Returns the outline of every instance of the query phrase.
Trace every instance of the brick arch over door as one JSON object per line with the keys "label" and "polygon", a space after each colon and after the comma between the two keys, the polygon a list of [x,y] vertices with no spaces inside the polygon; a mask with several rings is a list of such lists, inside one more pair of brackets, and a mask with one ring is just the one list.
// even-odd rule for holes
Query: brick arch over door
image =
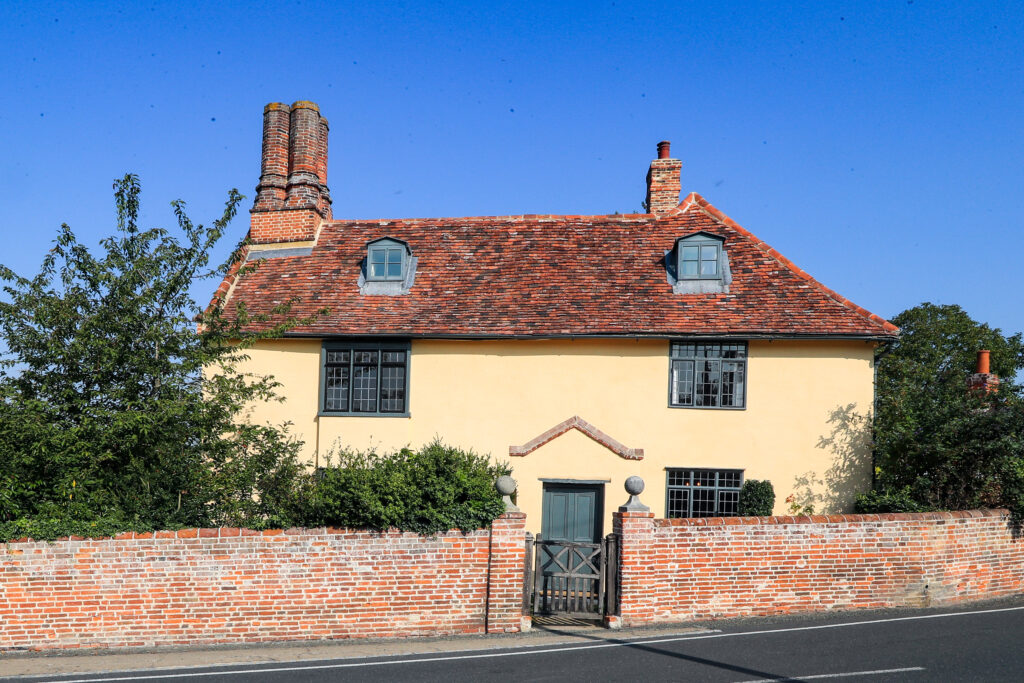
{"label": "brick arch over door", "polygon": [[644,456],[643,448],[631,448],[626,446],[578,416],[574,415],[537,436],[531,440],[520,446],[509,446],[509,456],[524,456],[572,429],[579,431],[623,458],[631,460],[642,460]]}

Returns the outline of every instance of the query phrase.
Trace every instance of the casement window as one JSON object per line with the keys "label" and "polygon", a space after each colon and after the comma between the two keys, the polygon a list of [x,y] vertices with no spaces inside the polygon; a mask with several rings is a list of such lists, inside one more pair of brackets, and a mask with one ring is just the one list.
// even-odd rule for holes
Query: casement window
{"label": "casement window", "polygon": [[671,407],[741,409],[745,407],[747,351],[747,344],[743,342],[711,341],[673,341],[670,345],[670,392],[669,403]]}
{"label": "casement window", "polygon": [[410,345],[406,343],[326,342],[321,351],[321,395],[320,412],[325,415],[408,416],[409,357]]}
{"label": "casement window", "polygon": [[723,276],[722,257],[724,239],[704,232],[678,239],[675,246],[677,264],[676,277],[680,280],[721,280]]}
{"label": "casement window", "polygon": [[667,484],[666,513],[668,518],[681,517],[709,517],[734,516],[739,514],[739,494],[743,479],[743,470],[690,469],[686,468],[667,468]]}
{"label": "casement window", "polygon": [[401,241],[389,238],[382,238],[370,242],[367,246],[366,269],[365,276],[367,281],[403,281],[406,277],[410,253],[408,245]]}

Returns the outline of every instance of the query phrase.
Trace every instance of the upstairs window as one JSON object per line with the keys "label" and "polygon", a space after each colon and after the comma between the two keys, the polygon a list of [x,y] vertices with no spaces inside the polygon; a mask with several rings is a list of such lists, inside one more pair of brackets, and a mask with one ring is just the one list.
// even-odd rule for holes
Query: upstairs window
{"label": "upstairs window", "polygon": [[357,343],[329,342],[324,344],[322,351],[321,390],[321,413],[328,415],[383,415],[402,416],[408,414],[408,387],[409,343]]}
{"label": "upstairs window", "polygon": [[709,341],[677,341],[670,344],[670,403],[671,407],[741,409],[745,407],[747,344],[743,342]]}
{"label": "upstairs window", "polygon": [[678,239],[676,245],[677,269],[677,280],[721,280],[723,271],[722,262],[723,240],[716,236],[702,232],[690,236]]}
{"label": "upstairs window", "polygon": [[408,245],[401,241],[389,238],[383,238],[370,242],[367,247],[366,276],[366,281],[403,281],[406,277],[410,253]]}

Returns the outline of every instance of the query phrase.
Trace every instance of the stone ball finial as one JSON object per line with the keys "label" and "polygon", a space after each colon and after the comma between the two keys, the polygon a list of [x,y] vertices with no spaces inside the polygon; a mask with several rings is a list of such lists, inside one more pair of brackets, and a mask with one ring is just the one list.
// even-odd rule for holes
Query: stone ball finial
{"label": "stone ball finial", "polygon": [[639,500],[638,495],[644,491],[645,483],[641,477],[633,475],[629,477],[625,480],[625,490],[631,496],[624,506],[619,507],[620,512],[649,512],[650,508],[645,505]]}
{"label": "stone ball finial", "polygon": [[501,475],[495,482],[495,488],[502,497],[505,504],[506,512],[518,512],[521,510],[511,501],[511,495],[517,491],[517,482],[511,476],[505,475]]}
{"label": "stone ball finial", "polygon": [[628,477],[625,481],[625,491],[632,496],[636,496],[642,493],[645,488],[645,482],[641,477],[635,475]]}
{"label": "stone ball finial", "polygon": [[504,475],[497,478],[495,486],[499,494],[503,496],[509,496],[517,490],[517,482],[510,476]]}

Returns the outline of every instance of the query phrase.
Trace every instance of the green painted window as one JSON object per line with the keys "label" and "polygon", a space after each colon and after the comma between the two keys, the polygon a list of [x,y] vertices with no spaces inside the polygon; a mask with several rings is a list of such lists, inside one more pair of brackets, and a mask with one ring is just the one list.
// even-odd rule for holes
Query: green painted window
{"label": "green painted window", "polygon": [[666,513],[668,518],[681,517],[709,517],[734,516],[739,514],[738,501],[743,479],[743,470],[725,470],[678,468],[667,468],[667,484]]}
{"label": "green painted window", "polygon": [[676,248],[677,256],[677,279],[722,279],[721,257],[722,253],[722,239],[703,233],[694,235],[677,240]]}
{"label": "green painted window", "polygon": [[366,279],[370,281],[401,281],[405,279],[409,252],[408,246],[403,242],[389,238],[382,238],[369,243],[366,262]]}
{"label": "green painted window", "polygon": [[671,407],[745,409],[747,363],[747,344],[743,342],[717,341],[673,341],[670,345],[670,395],[669,402]]}
{"label": "green painted window", "polygon": [[335,415],[386,415],[399,416],[408,414],[409,343],[358,343],[326,342],[322,350],[321,393],[321,413]]}

